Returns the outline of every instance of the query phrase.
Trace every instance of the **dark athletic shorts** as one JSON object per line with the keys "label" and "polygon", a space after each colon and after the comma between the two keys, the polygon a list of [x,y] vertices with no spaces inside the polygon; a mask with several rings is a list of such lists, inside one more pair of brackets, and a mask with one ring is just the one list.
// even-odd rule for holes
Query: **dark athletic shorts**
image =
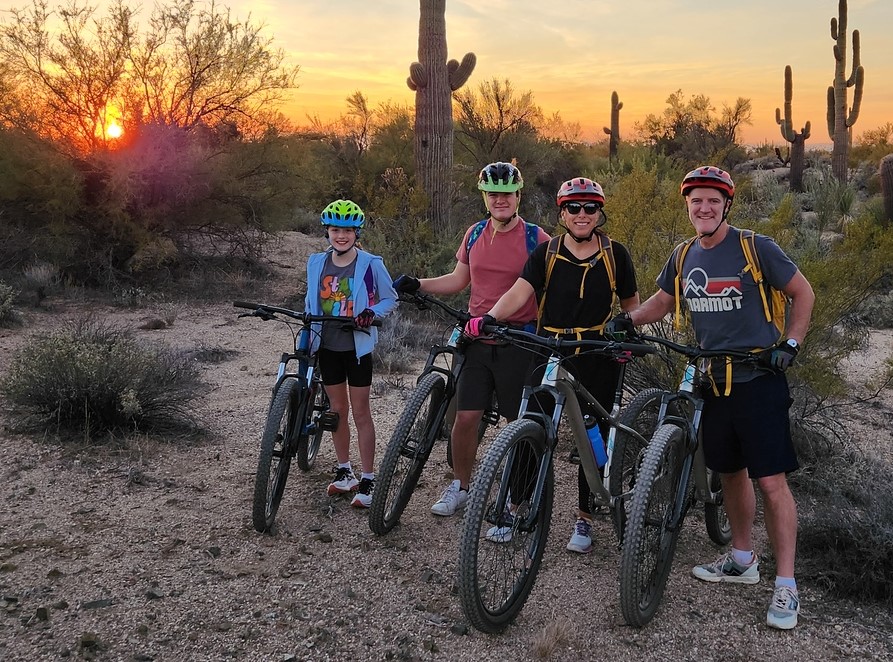
{"label": "dark athletic shorts", "polygon": [[324,385],[330,386],[340,384],[347,381],[350,386],[357,387],[367,387],[371,385],[373,372],[372,358],[370,353],[358,360],[355,351],[334,351],[322,348],[318,352],[318,363]]}
{"label": "dark athletic shorts", "polygon": [[753,479],[794,471],[799,467],[790,432],[789,409],[792,402],[786,377],[782,374],[770,374],[742,383],[734,383],[728,397],[714,395],[709,388],[704,392],[705,403],[701,426],[706,465],[711,469],[723,473],[733,473],[745,468]]}
{"label": "dark athletic shorts", "polygon": [[469,345],[466,351],[466,360],[459,378],[457,388],[457,409],[461,411],[485,410],[489,408],[495,390],[500,415],[510,420],[516,419],[519,411],[522,392],[531,362],[531,353],[512,345],[494,344],[476,342]]}

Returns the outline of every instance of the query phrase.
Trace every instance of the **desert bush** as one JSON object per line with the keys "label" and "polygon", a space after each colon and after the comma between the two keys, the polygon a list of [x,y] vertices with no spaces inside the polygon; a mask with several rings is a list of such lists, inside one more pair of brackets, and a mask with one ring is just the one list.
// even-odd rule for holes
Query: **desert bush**
{"label": "desert bush", "polygon": [[17,320],[17,315],[13,306],[18,293],[17,291],[3,281],[0,281],[0,324],[5,326],[10,324]]}
{"label": "desert bush", "polygon": [[443,342],[443,328],[432,323],[430,319],[425,319],[402,308],[398,308],[387,317],[379,330],[378,341],[374,350],[373,359],[376,370],[389,374],[410,372],[414,361],[424,358],[431,345]]}
{"label": "desert bush", "polygon": [[88,318],[73,322],[56,332],[34,338],[14,356],[8,373],[0,385],[15,423],[25,429],[41,429],[67,437],[75,434],[96,440],[108,434],[140,432],[166,433],[195,429],[192,405],[201,388],[196,365],[182,354],[136,340],[125,330]]}

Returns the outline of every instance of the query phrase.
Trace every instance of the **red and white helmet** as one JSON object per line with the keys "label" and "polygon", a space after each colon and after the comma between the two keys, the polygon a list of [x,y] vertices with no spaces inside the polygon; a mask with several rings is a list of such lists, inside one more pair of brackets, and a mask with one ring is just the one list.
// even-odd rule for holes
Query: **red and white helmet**
{"label": "red and white helmet", "polygon": [[596,182],[590,179],[583,177],[579,177],[563,182],[556,197],[556,203],[560,207],[565,203],[573,201],[596,202],[604,206],[605,202],[605,196],[602,187]]}
{"label": "red and white helmet", "polygon": [[723,192],[730,201],[734,198],[735,189],[735,185],[731,177],[726,171],[714,166],[702,166],[693,170],[686,175],[681,185],[681,194],[686,197],[691,190],[699,187],[712,188]]}

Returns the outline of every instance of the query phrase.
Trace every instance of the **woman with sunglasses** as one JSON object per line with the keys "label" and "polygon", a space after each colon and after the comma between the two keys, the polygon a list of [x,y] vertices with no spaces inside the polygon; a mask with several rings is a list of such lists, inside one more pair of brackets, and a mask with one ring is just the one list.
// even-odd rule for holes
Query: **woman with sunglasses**
{"label": "woman with sunglasses", "polygon": [[[507,319],[535,293],[539,294],[538,329],[539,334],[582,339],[602,340],[604,326],[613,315],[615,295],[623,312],[638,307],[639,297],[635,273],[629,252],[623,245],[610,239],[604,230],[607,219],[604,209],[605,198],[601,185],[587,178],[577,177],[563,183],[557,195],[558,223],[566,231],[546,243],[540,244],[530,256],[518,280],[484,316],[471,319],[465,332],[473,336],[479,335],[483,323]],[[588,391],[607,409],[611,409],[619,370],[618,365],[609,359],[583,354],[570,359],[570,368]],[[591,530],[592,524],[590,489],[581,465],[578,471],[578,511],[573,533],[567,546],[568,551],[586,554],[592,550]],[[528,383],[539,383],[543,367],[539,366]],[[606,438],[607,430],[602,428],[602,437]]]}

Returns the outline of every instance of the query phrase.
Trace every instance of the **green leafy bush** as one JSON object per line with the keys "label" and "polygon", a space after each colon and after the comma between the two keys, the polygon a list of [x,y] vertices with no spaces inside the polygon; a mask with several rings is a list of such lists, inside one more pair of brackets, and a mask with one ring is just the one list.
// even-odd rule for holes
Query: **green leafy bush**
{"label": "green leafy bush", "polygon": [[90,319],[72,322],[59,331],[32,339],[13,359],[8,373],[0,386],[10,408],[13,421],[25,428],[59,432],[63,436],[72,433],[95,439],[107,434],[135,432],[176,432],[195,428],[192,405],[201,388],[195,363],[176,353],[146,344],[131,337],[127,331]]}

